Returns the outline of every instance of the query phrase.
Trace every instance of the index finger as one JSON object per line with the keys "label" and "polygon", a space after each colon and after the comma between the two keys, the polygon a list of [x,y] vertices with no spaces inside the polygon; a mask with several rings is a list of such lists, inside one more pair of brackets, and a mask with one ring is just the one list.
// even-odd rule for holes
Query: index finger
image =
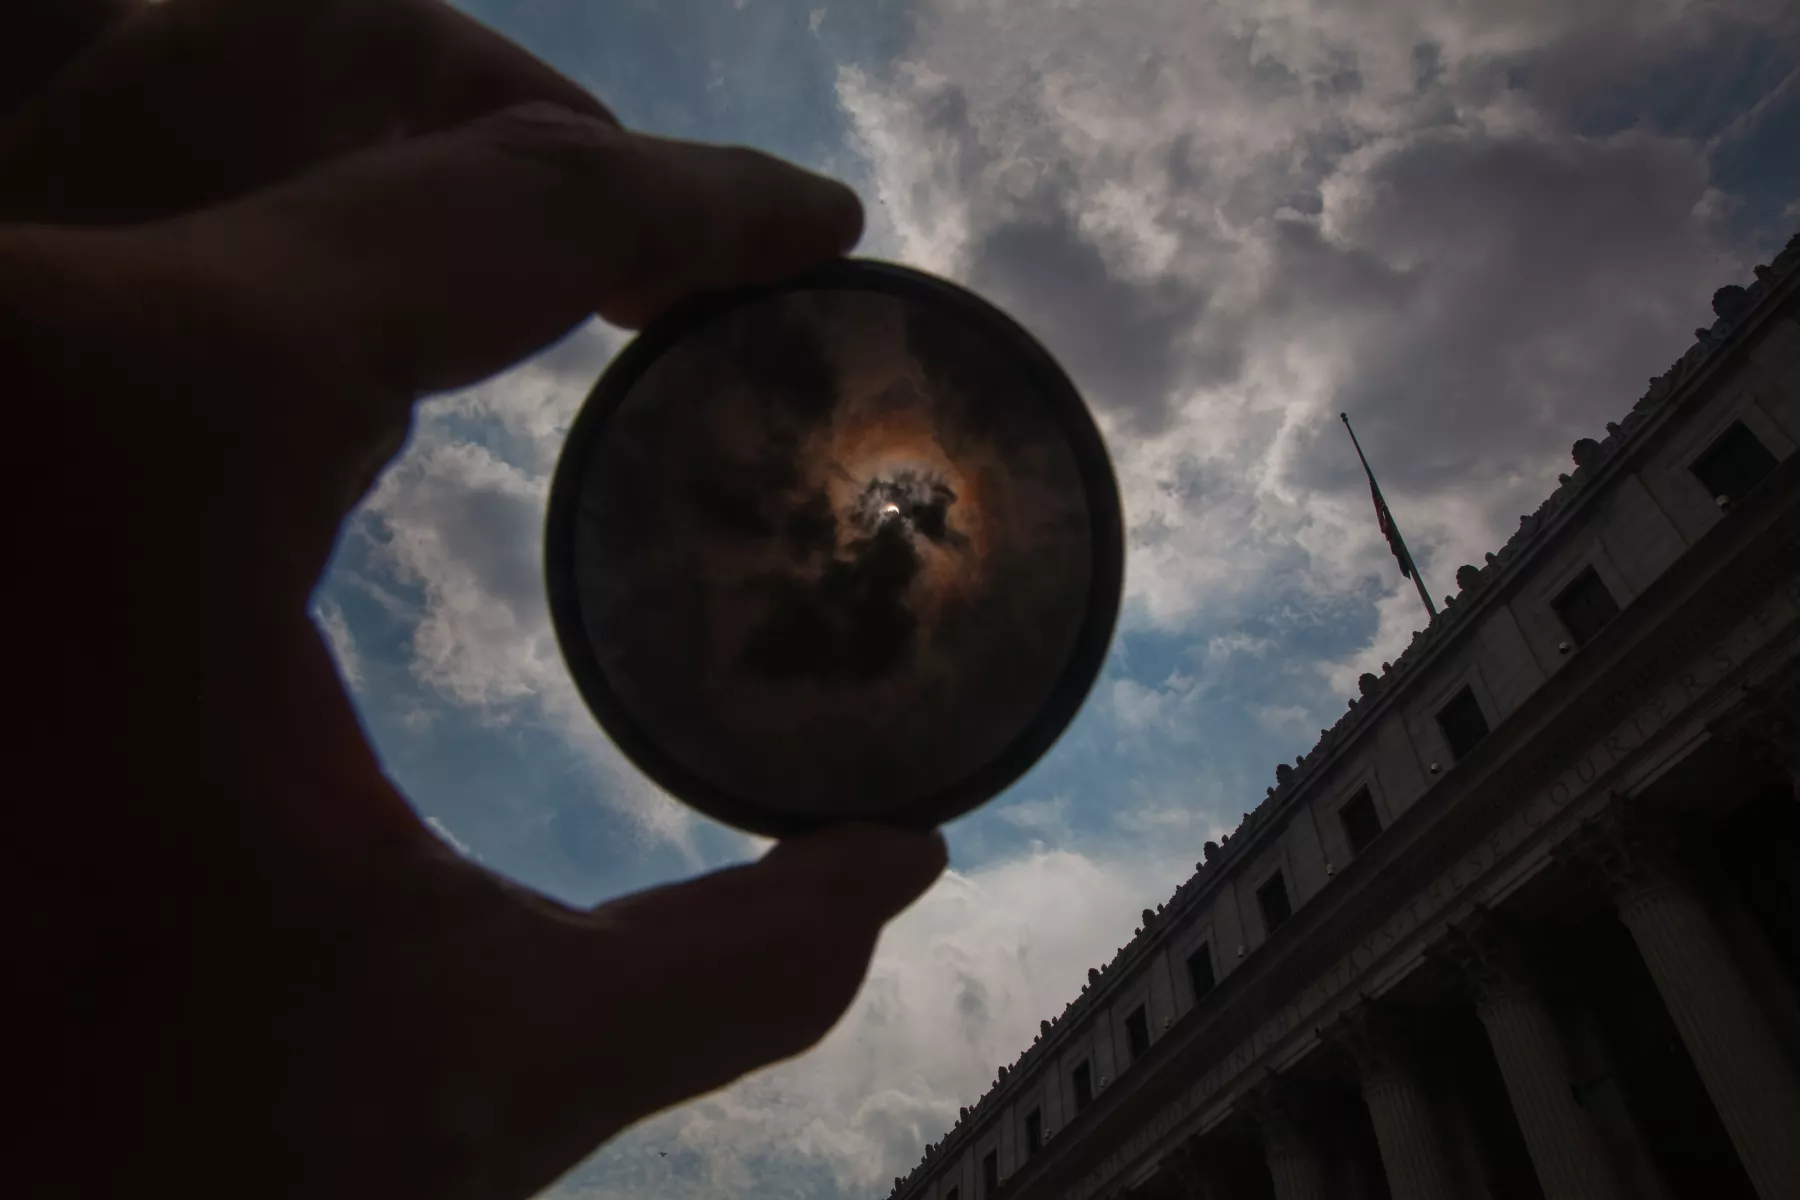
{"label": "index finger", "polygon": [[237,202],[142,231],[173,271],[201,265],[224,293],[239,296],[270,324],[325,333],[344,364],[353,364],[392,390],[393,403],[409,408],[414,396],[473,384],[548,344],[591,315],[633,328],[692,295],[756,286],[791,276],[849,250],[862,234],[862,205],[849,187],[757,151],[636,135],[589,117],[541,104],[506,111],[449,132],[353,156]]}
{"label": "index finger", "polygon": [[112,24],[134,8],[133,0],[15,0],[0,11],[0,119],[43,88],[65,64],[77,56]]}
{"label": "index finger", "polygon": [[[268,497],[288,524],[258,545],[313,582],[344,516],[403,438],[418,396],[474,384],[544,347],[595,313],[620,325],[640,325],[688,296],[773,283],[844,253],[861,235],[862,207],[850,188],[755,151],[650,138],[544,104],[494,115],[460,129],[357,154],[237,201],[157,225],[63,240],[92,242],[90,272],[114,279],[128,266],[137,317],[124,328],[152,341],[175,379],[195,432],[184,447],[198,470]],[[284,447],[282,471],[259,459],[254,477],[241,478],[245,458],[205,449],[246,439]],[[80,325],[97,319],[90,303]]]}
{"label": "index finger", "polygon": [[156,219],[225,200],[370,145],[450,128],[499,109],[541,101],[617,124],[600,101],[523,49],[439,0],[173,0],[160,4],[117,5],[129,11],[4,124],[0,124],[0,220],[69,224],[127,224]]}

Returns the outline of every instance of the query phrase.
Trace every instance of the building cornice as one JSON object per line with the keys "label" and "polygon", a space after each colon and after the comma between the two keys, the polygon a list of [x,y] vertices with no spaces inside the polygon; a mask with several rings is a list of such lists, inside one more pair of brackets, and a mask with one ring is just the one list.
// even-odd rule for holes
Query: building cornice
{"label": "building cornice", "polygon": [[[1756,268],[1756,279],[1709,329],[1696,330],[1697,341],[1665,374],[1656,377],[1629,413],[1541,505],[1478,572],[1475,581],[1420,632],[1361,700],[1352,700],[1346,712],[1297,763],[1294,774],[1273,788],[1224,842],[1215,860],[1196,864],[1196,872],[1177,887],[1169,902],[1145,913],[1146,922],[1104,967],[1089,971],[1090,981],[1011,1066],[1001,1066],[997,1080],[903,1180],[896,1180],[896,1197],[930,1179],[938,1163],[978,1138],[1044,1060],[1058,1058],[1080,1032],[1081,1018],[1092,1008],[1106,1004],[1131,965],[1162,950],[1173,926],[1210,900],[1248,858],[1264,848],[1298,807],[1310,802],[1323,780],[1401,700],[1410,683],[1465,640],[1484,614],[1511,599],[1532,562],[1557,541],[1617,478],[1642,458],[1732,356],[1793,302],[1800,280],[1800,237],[1797,233],[1769,266]],[[1204,1009],[1224,1005],[1235,990],[1225,986],[1254,964],[1248,961],[1224,978]],[[1428,786],[1424,797],[1442,796],[1454,779],[1469,775],[1461,764]],[[1337,876],[1334,890],[1343,895],[1347,876],[1363,868],[1354,862]],[[1491,745],[1479,750],[1470,767],[1495,752]],[[1588,662],[1598,661],[1600,646],[1583,651]],[[1408,813],[1433,807],[1420,800]],[[1670,574],[1679,574],[1692,549]],[[1501,727],[1517,727],[1512,716]]]}
{"label": "building cornice", "polygon": [[[1112,1179],[1143,1154],[1131,1142],[1143,1129],[1170,1136],[1228,1107],[1239,1085],[1273,1064],[1265,1056],[1304,1053],[1313,1028],[1365,993],[1378,994],[1413,969],[1434,932],[1477,901],[1492,903],[1528,878],[1516,859],[1530,852],[1540,866],[1576,815],[1655,774],[1663,753],[1690,743],[1743,700],[1753,650],[1760,670],[1789,671],[1800,649],[1800,458],[1790,458],[1772,487],[1727,527],[1716,528],[1672,571],[1646,591],[1634,619],[1571,665],[1568,686],[1539,689],[1516,717],[1392,824],[1384,840],[1337,875],[1332,906],[1305,905],[1266,943],[1267,951],[1225,979],[1076,1121],[1072,1140],[1048,1148],[1012,1178],[1017,1195],[1072,1189],[1076,1197],[1092,1194],[1076,1184],[1097,1173]],[[1708,631],[1732,631],[1709,643]]]}

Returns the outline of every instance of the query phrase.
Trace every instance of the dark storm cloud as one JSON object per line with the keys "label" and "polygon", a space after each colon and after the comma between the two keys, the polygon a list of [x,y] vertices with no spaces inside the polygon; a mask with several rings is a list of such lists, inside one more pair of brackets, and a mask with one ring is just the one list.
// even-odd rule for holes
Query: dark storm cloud
{"label": "dark storm cloud", "polygon": [[[1708,297],[1779,246],[1800,193],[1793,77],[1795,18],[1763,0],[1646,9],[1624,0],[1569,7],[1546,0],[1476,0],[1448,8],[1363,0],[1352,23],[1337,7],[1176,11],[1162,0],[1120,0],[1111,10],[943,7],[888,86],[847,92],[902,238],[1015,313],[1069,369],[1113,436],[1133,532],[1133,591],[1154,621],[1185,621],[1297,568],[1311,587],[1351,587],[1361,531],[1342,527],[1363,485],[1335,414],[1348,409],[1396,498],[1442,500],[1408,530],[1426,558],[1437,543],[1477,554],[1550,488],[1572,441],[1618,419],[1709,319]],[[1160,485],[1193,462],[1205,489]]]}
{"label": "dark storm cloud", "polygon": [[980,1037],[992,1020],[990,998],[980,979],[973,975],[965,974],[961,976],[955,1007],[961,1022],[964,1036],[973,1040]]}
{"label": "dark storm cloud", "polygon": [[1274,261],[1257,303],[1258,312],[1270,317],[1310,321],[1328,321],[1348,313],[1397,315],[1407,311],[1418,291],[1420,269],[1396,267],[1368,247],[1333,244],[1314,222],[1298,220],[1273,221],[1270,235]]}
{"label": "dark storm cloud", "polygon": [[1230,37],[1223,42],[1218,60],[1221,71],[1255,101],[1265,102],[1301,93],[1306,86],[1297,72],[1261,47],[1255,34]]}
{"label": "dark storm cloud", "polygon": [[1361,72],[1352,58],[1345,56],[1335,63],[1329,73],[1313,86],[1320,99],[1332,100],[1357,94],[1362,90],[1363,84]]}
{"label": "dark storm cloud", "polygon": [[1192,134],[1182,133],[1173,139],[1164,155],[1169,183],[1179,192],[1193,192],[1206,185],[1212,176],[1203,154],[1196,151]]}
{"label": "dark storm cloud", "polygon": [[1570,132],[1585,136],[1605,136],[1634,128],[1703,140],[1719,132],[1778,85],[1800,62],[1800,21],[1792,11],[1775,23],[1713,5],[1688,5],[1664,21],[1638,23],[1625,37],[1618,22],[1596,12],[1561,39],[1503,58],[1512,81]]}
{"label": "dark storm cloud", "polygon": [[[968,196],[983,196],[979,237],[970,250],[965,278],[979,291],[998,302],[1050,347],[1084,392],[1115,408],[1136,428],[1153,434],[1167,425],[1169,393],[1191,373],[1204,383],[1231,378],[1239,364],[1233,347],[1186,360],[1176,344],[1206,302],[1206,294],[1173,277],[1149,285],[1122,276],[1104,252],[1075,222],[1082,186],[1070,155],[1053,138],[1035,137],[1019,153],[1005,157],[983,141],[972,120],[968,98],[960,88],[943,85],[920,98],[921,128],[929,148],[929,175],[913,185],[921,193],[933,187]],[[1003,167],[1026,171],[1030,182],[1005,198],[985,195],[984,178]],[[1193,178],[1202,168],[1178,142],[1169,152],[1169,171]],[[1154,55],[1143,70],[1154,73]],[[1037,78],[1028,75],[1025,91]]]}
{"label": "dark storm cloud", "polygon": [[[1800,143],[1800,67],[1796,67],[1775,89],[1713,139],[1710,161],[1714,183],[1730,198],[1729,224],[1735,238],[1748,244],[1772,247],[1800,224],[1800,154],[1794,151]],[[1800,47],[1795,48],[1795,56],[1800,59]]]}
{"label": "dark storm cloud", "polygon": [[[922,129],[933,144],[932,173],[939,185],[947,183],[962,191],[972,190],[983,172],[994,164],[997,155],[982,143],[972,123],[967,96],[961,89],[953,86],[943,86],[926,95],[921,102]],[[930,182],[921,178],[916,185],[923,188]]]}
{"label": "dark storm cloud", "polygon": [[992,296],[1052,348],[1086,393],[1116,408],[1143,432],[1157,433],[1168,423],[1170,392],[1181,382],[1221,382],[1233,376],[1239,362],[1233,352],[1186,364],[1178,342],[1205,304],[1205,296],[1174,278],[1147,285],[1120,277],[1101,250],[1065,216],[1060,216],[1003,223],[988,231],[974,249],[968,275],[976,288]]}
{"label": "dark storm cloud", "polygon": [[[1706,320],[1706,265],[1715,252],[1689,215],[1707,185],[1703,165],[1690,146],[1646,139],[1597,147],[1587,142],[1433,137],[1425,138],[1376,166],[1369,180],[1382,199],[1352,231],[1362,257],[1305,255],[1335,264],[1334,301],[1390,316],[1361,339],[1335,406],[1352,411],[1366,444],[1379,453],[1394,484],[1427,489],[1459,486],[1507,473],[1521,457],[1545,453],[1629,409],[1647,380],[1684,349],[1691,329]],[[1292,463],[1297,478],[1351,485],[1355,474],[1330,430],[1322,430]],[[1411,263],[1404,273],[1382,269],[1382,261]]]}
{"label": "dark storm cloud", "polygon": [[1706,148],[1712,183],[1730,197],[1730,238],[1771,254],[1792,230],[1793,216],[1782,211],[1800,198],[1800,114],[1800,9],[1778,0],[1744,0],[1731,4],[1692,4],[1663,10],[1647,20],[1642,7],[1628,0],[1601,0],[1563,13],[1568,25],[1556,35],[1521,49],[1463,64],[1457,86],[1464,100],[1486,87],[1523,96],[1560,133],[1597,139],[1630,132],[1683,139]]}
{"label": "dark storm cloud", "polygon": [[1432,87],[1442,76],[1444,68],[1442,58],[1442,47],[1434,42],[1421,42],[1414,45],[1412,53],[1414,68],[1415,89],[1422,92]]}

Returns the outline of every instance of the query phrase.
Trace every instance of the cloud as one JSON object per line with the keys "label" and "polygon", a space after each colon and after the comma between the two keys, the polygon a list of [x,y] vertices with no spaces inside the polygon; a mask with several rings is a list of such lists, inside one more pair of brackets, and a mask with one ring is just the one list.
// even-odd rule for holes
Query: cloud
{"label": "cloud", "polygon": [[1274,644],[1273,639],[1251,635],[1242,631],[1235,630],[1228,633],[1213,636],[1206,642],[1205,657],[1209,663],[1225,662],[1239,655],[1246,655],[1259,658],[1265,655]]}
{"label": "cloud", "polygon": [[[816,1050],[645,1124],[601,1152],[557,1187],[556,1197],[620,1198],[648,1194],[718,1197],[773,1193],[820,1197],[872,1193],[916,1163],[926,1141],[937,1139],[1037,1033],[1039,1021],[1058,1013],[1081,990],[1087,968],[1111,958],[1144,908],[1166,900],[1182,864],[1172,857],[1037,851],[950,874],[884,932],[869,977],[849,1013]],[[674,1171],[667,1163],[687,1153],[686,1168]],[[649,1178],[661,1192],[644,1189]]]}
{"label": "cloud", "polygon": [[1306,707],[1299,705],[1257,705],[1251,710],[1255,723],[1270,733],[1287,733],[1299,737],[1309,734],[1312,716]]}
{"label": "cloud", "polygon": [[[961,277],[1006,303],[1057,352],[1097,407],[1113,443],[1131,520],[1133,619],[1173,628],[1237,609],[1279,582],[1347,595],[1384,564],[1336,412],[1350,408],[1423,562],[1479,556],[1548,491],[1570,440],[1630,407],[1644,381],[1679,353],[1717,283],[1747,272],[1746,256],[1721,227],[1704,144],[1673,118],[1604,124],[1583,118],[1602,99],[1649,103],[1631,84],[1646,64],[1706,53],[1701,27],[1683,7],[1584,17],[1549,6],[1370,4],[1355,13],[1243,3],[1205,8],[1139,0],[1106,7],[928,5],[912,47],[884,77],[846,68],[838,83],[878,199],[877,235],[909,257]],[[1773,28],[1775,8],[1750,2],[1703,26],[1741,49],[1745,31]]]}
{"label": "cloud", "polygon": [[1196,677],[1177,672],[1170,675],[1159,684],[1147,685],[1130,678],[1118,678],[1111,681],[1109,698],[1115,723],[1124,737],[1137,737],[1153,733],[1172,740],[1190,740],[1195,732],[1194,714],[1198,701],[1205,693]]}
{"label": "cloud", "polygon": [[975,287],[990,294],[1041,337],[1053,345],[1080,387],[1110,400],[1117,414],[1129,419],[1132,431],[1160,432],[1172,417],[1167,400],[1179,384],[1230,380],[1239,365],[1229,351],[1210,363],[1182,350],[1181,339],[1193,328],[1197,311],[1205,307],[1205,295],[1184,281],[1168,278],[1150,287],[1123,274],[1059,204],[1052,214],[1000,221],[976,242],[965,275]]}
{"label": "cloud", "polygon": [[1005,823],[1055,843],[1067,844],[1070,836],[1069,823],[1073,798],[1065,792],[1045,798],[1029,798],[1005,804],[994,811],[994,816]]}
{"label": "cloud", "polygon": [[[943,2],[881,29],[882,50],[836,66],[836,94],[871,221],[866,249],[973,283],[1039,333],[1091,399],[1121,478],[1130,536],[1123,646],[1078,726],[1028,788],[952,829],[953,845],[979,851],[889,931],[854,1010],[816,1052],[648,1122],[603,1151],[557,1189],[567,1196],[839,1195],[883,1191],[1019,1051],[1189,867],[1199,843],[1262,795],[1272,759],[1291,761],[1370,670],[1395,657],[1424,616],[1376,531],[1365,482],[1336,415],[1349,410],[1434,594],[1450,591],[1457,563],[1481,561],[1552,488],[1573,440],[1620,416],[1708,319],[1711,289],[1743,278],[1800,211],[1800,185],[1777,151],[1794,138],[1796,23],[1780,0],[1559,3],[1554,0],[1301,0],[1114,0],[1102,6]],[[531,365],[422,409],[415,437],[358,526],[388,575],[368,585],[421,597],[407,662],[431,693],[499,728],[540,725],[567,741],[646,840],[693,849],[693,819],[621,764],[569,687],[549,633],[535,561],[543,494],[562,430],[618,339],[595,326]],[[808,46],[829,47],[850,17],[797,7],[787,17]],[[693,58],[696,94],[716,71],[710,50]]]}
{"label": "cloud", "polygon": [[432,692],[496,728],[522,722],[554,731],[591,771],[598,787],[583,787],[630,820],[639,835],[653,844],[674,847],[695,867],[702,861],[693,839],[699,818],[641,777],[602,734],[574,686],[554,640],[542,580],[542,529],[550,471],[572,415],[618,337],[594,324],[575,334],[548,354],[468,391],[420,404],[407,447],[383,475],[348,528],[394,582],[418,591],[417,609],[409,608],[411,673]]}
{"label": "cloud", "polygon": [[[1424,616],[1376,533],[1363,477],[1336,418],[1350,409],[1428,579],[1444,592],[1459,561],[1479,561],[1554,485],[1571,441],[1623,413],[1706,319],[1711,288],[1744,275],[1757,250],[1731,222],[1740,196],[1718,180],[1706,146],[1718,126],[1657,111],[1610,123],[1597,117],[1610,96],[1631,108],[1631,75],[1693,43],[1682,5],[1589,10],[1544,4],[1188,5],[1126,0],[1108,6],[924,5],[911,44],[887,67],[843,67],[837,90],[867,169],[872,248],[975,284],[1033,327],[1081,384],[1108,435],[1126,499],[1131,541],[1126,631],[1189,646],[1103,680],[1097,695],[1109,728],[1178,747],[1217,672],[1255,671],[1264,690],[1244,706],[1245,727],[1305,746],[1362,673],[1395,656]],[[1107,807],[1120,852],[1034,851],[955,877],[894,928],[854,1013],[816,1054],[662,1120],[656,1131],[742,1170],[772,1143],[794,1148],[781,1177],[816,1180],[815,1195],[878,1186],[907,1166],[1078,987],[1151,897],[1133,895],[1132,879],[1180,879],[1187,864],[1156,861],[1163,845],[1187,849],[1218,829],[1213,806],[1123,782],[1119,797],[1057,792],[996,808],[993,821],[1030,836],[1064,837],[1086,809]],[[1231,749],[1200,738],[1190,751],[1210,780],[1230,777]],[[1770,28],[1772,7],[1746,3],[1721,9],[1746,28]]]}
{"label": "cloud", "polygon": [[[1693,211],[1708,189],[1704,163],[1692,144],[1626,133],[1602,140],[1549,136],[1511,138],[1433,131],[1373,158],[1358,178],[1331,185],[1326,212],[1334,236],[1407,272],[1413,286],[1385,304],[1394,319],[1366,324],[1346,356],[1333,401],[1360,416],[1359,433],[1384,462],[1383,484],[1423,494],[1480,487],[1486,502],[1518,494],[1509,477],[1529,469],[1535,485],[1577,434],[1627,410],[1646,379],[1684,348],[1710,286],[1724,277],[1719,247]],[[1294,484],[1324,478],[1354,487],[1358,466],[1343,453],[1342,435],[1307,439],[1285,466]],[[1382,303],[1353,286],[1336,303]]]}
{"label": "cloud", "polygon": [[425,816],[424,823],[444,842],[463,856],[478,858],[467,844],[459,839],[437,818],[433,816]]}
{"label": "cloud", "polygon": [[315,602],[312,616],[315,623],[326,637],[342,679],[351,690],[360,689],[363,683],[362,660],[356,642],[341,608],[333,602]]}

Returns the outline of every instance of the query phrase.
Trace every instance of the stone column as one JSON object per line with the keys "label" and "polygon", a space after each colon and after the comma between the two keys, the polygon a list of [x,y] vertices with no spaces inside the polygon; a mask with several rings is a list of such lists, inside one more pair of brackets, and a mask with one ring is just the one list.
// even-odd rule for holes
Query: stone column
{"label": "stone column", "polygon": [[1270,1075],[1241,1099],[1238,1104],[1259,1126],[1276,1200],[1328,1200],[1328,1191],[1325,1165],[1313,1140],[1308,1133],[1291,1085]]}
{"label": "stone column", "polygon": [[1434,1093],[1439,1106],[1438,1124],[1443,1133],[1451,1166],[1459,1185],[1458,1200],[1495,1200],[1490,1187],[1487,1149],[1477,1128],[1463,1079],[1453,1073]]}
{"label": "stone column", "polygon": [[1215,1175],[1211,1157],[1199,1139],[1194,1139],[1173,1150],[1164,1161],[1163,1166],[1172,1179],[1184,1200],[1228,1200]]}
{"label": "stone column", "polygon": [[1517,1119],[1546,1200],[1614,1200],[1620,1195],[1605,1148],[1590,1114],[1574,1099],[1574,1080],[1565,1049],[1536,982],[1527,953],[1516,931],[1493,913],[1479,909],[1473,918],[1452,928],[1439,955],[1459,967],[1477,991],[1476,1011],[1485,1027]]}
{"label": "stone column", "polygon": [[1354,1054],[1360,1071],[1363,1096],[1370,1112],[1390,1190],[1392,1200],[1449,1200],[1456,1195],[1454,1177],[1427,1089],[1420,1077],[1404,1026],[1397,1015],[1366,1002],[1349,1011],[1338,1023],[1337,1036]]}
{"label": "stone column", "polygon": [[1746,685],[1740,688],[1738,705],[1709,726],[1709,732],[1748,757],[1761,761],[1785,774],[1793,787],[1795,798],[1800,800],[1800,699],[1791,694],[1784,696],[1771,690]]}
{"label": "stone column", "polygon": [[1616,796],[1606,811],[1583,826],[1572,841],[1571,851],[1605,874],[1622,921],[1632,935],[1745,1168],[1762,1200],[1793,1200],[1800,1192],[1800,1086],[1755,996],[1728,951],[1696,887],[1675,862],[1669,836],[1635,812],[1626,798]]}

